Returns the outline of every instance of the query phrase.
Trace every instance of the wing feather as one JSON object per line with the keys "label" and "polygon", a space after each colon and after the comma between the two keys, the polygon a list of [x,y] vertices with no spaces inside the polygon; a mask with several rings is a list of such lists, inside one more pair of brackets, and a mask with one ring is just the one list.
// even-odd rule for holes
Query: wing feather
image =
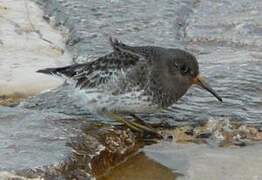
{"label": "wing feather", "polygon": [[51,74],[60,76],[70,78],[76,81],[76,86],[77,86],[81,88],[88,87],[94,87],[100,84],[105,83],[109,80],[115,75],[132,67],[139,61],[139,57],[128,53],[115,50],[115,51],[109,54],[99,58],[97,60],[90,62],[81,64],[77,64],[69,66],[56,68],[49,68],[36,71],[38,72],[47,74]]}

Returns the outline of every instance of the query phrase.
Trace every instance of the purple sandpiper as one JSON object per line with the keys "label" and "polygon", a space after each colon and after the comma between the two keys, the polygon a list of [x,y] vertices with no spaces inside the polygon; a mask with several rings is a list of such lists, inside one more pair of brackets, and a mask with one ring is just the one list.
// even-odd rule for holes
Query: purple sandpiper
{"label": "purple sandpiper", "polygon": [[[141,113],[152,112],[169,107],[185,94],[190,87],[195,84],[201,87],[209,92],[222,102],[222,98],[216,93],[199,73],[199,66],[195,56],[190,53],[180,49],[167,48],[152,46],[129,46],[115,39],[110,38],[110,42],[113,49],[113,52],[90,62],[63,67],[42,69],[37,71],[41,73],[52,74],[69,78],[76,82],[76,86],[85,89],[95,89],[101,94],[97,97],[96,110],[110,113],[113,118],[126,124],[133,129],[141,131],[153,131],[146,126],[121,119],[116,113],[126,113],[131,114],[140,112]],[[103,100],[102,96],[111,97]]]}

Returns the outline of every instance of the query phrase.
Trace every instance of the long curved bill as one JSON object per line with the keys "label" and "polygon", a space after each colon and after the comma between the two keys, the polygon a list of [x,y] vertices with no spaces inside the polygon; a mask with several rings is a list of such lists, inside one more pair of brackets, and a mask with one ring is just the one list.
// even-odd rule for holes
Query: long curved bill
{"label": "long curved bill", "polygon": [[205,78],[199,75],[197,75],[193,80],[193,84],[197,84],[198,85],[209,92],[213,95],[220,101],[222,102],[223,101],[221,97],[215,92],[216,91],[212,89],[210,85],[206,82]]}

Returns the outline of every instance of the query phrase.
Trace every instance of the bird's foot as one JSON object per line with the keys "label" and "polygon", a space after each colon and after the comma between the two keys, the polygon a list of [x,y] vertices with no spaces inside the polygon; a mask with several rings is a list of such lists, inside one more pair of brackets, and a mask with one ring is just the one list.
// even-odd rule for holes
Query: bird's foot
{"label": "bird's foot", "polygon": [[137,116],[133,114],[131,114],[129,115],[135,119],[135,121],[129,121],[125,119],[121,116],[113,112],[111,112],[107,114],[113,119],[117,121],[126,125],[127,127],[136,132],[143,133],[144,135],[147,134],[151,134],[155,135],[160,138],[162,138],[162,136],[158,131],[153,128],[148,124],[145,123],[142,119]]}

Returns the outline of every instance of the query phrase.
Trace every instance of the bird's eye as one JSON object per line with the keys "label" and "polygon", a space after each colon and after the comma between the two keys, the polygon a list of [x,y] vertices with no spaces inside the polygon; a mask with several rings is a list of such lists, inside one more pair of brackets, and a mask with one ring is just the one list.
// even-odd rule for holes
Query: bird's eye
{"label": "bird's eye", "polygon": [[180,68],[181,75],[182,74],[184,75],[190,71],[190,68],[184,64],[184,66],[183,64]]}

